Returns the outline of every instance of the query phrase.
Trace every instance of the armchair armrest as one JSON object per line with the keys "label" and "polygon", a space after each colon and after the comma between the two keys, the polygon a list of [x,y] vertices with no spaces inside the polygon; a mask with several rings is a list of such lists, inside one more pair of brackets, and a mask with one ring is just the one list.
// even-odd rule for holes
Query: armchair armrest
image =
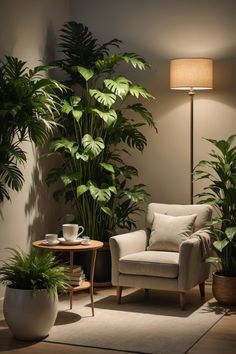
{"label": "armchair armrest", "polygon": [[119,271],[119,259],[124,256],[133,253],[144,251],[146,250],[148,240],[148,236],[144,230],[140,230],[132,232],[113,236],[109,239],[109,243],[111,252],[112,270],[112,285],[118,285]]}
{"label": "armchair armrest", "polygon": [[210,254],[211,244],[210,236],[206,229],[201,229],[196,232],[190,236],[190,238],[182,243],[180,247],[179,262],[179,268],[178,287],[179,291],[186,291],[198,284],[202,283],[208,278],[209,274],[210,267],[209,263],[204,263],[204,258]]}

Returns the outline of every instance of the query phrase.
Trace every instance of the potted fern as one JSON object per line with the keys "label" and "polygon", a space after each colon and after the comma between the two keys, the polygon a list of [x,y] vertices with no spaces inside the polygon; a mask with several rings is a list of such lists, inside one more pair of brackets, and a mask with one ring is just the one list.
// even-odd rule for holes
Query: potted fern
{"label": "potted fern", "polygon": [[213,274],[213,295],[221,304],[236,304],[236,135],[232,135],[226,140],[219,140],[207,139],[214,147],[210,153],[210,160],[201,160],[195,169],[195,173],[196,179],[204,179],[209,181],[209,185],[205,187],[203,192],[197,195],[201,199],[201,203],[210,203],[215,207],[216,215],[210,223],[214,227],[212,230],[212,244],[214,252],[217,256],[208,257],[205,261],[221,265],[220,269]]}
{"label": "potted fern", "polygon": [[27,159],[26,153],[21,146],[24,141],[31,141],[37,145],[44,143],[49,136],[53,129],[57,124],[57,118],[59,117],[60,99],[58,93],[63,90],[64,86],[57,81],[44,77],[49,67],[39,66],[32,69],[28,69],[25,62],[17,58],[10,56],[5,56],[0,62],[0,160],[0,202],[10,199],[9,190],[19,191],[22,187],[24,182],[24,177],[18,165],[25,163]]}
{"label": "potted fern", "polygon": [[65,291],[67,285],[65,281],[64,270],[62,266],[58,265],[55,256],[51,252],[38,255],[35,251],[29,254],[14,249],[10,249],[11,255],[8,261],[5,261],[0,268],[0,281],[6,286],[3,309],[5,319],[12,333],[17,339],[24,340],[39,340],[47,336],[56,319],[58,303],[58,291]]}

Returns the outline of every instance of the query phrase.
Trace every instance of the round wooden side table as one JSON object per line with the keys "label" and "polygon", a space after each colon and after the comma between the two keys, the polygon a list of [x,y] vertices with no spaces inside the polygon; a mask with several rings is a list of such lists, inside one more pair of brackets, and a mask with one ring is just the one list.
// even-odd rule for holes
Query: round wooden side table
{"label": "round wooden side table", "polygon": [[67,245],[63,244],[51,245],[46,245],[43,240],[37,240],[32,243],[33,247],[46,250],[57,252],[68,252],[70,257],[70,270],[74,269],[73,268],[74,262],[74,253],[79,252],[88,252],[88,251],[92,252],[90,271],[90,281],[83,280],[81,284],[77,286],[72,286],[68,289],[70,294],[70,309],[72,309],[73,295],[74,292],[83,290],[88,289],[90,290],[91,305],[92,311],[92,316],[94,316],[94,304],[93,297],[94,277],[94,273],[97,251],[97,250],[103,246],[102,242],[94,240],[91,240],[90,245],[83,245],[79,244],[75,245]]}

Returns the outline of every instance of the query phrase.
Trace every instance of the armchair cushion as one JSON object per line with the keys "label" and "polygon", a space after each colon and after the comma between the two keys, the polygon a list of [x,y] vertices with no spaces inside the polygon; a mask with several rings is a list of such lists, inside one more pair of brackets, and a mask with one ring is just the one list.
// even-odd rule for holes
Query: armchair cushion
{"label": "armchair cushion", "polygon": [[194,223],[197,216],[196,214],[189,215],[183,216],[173,216],[169,215],[161,214],[154,212],[154,218],[152,226],[151,234],[149,242],[148,250],[152,251],[156,250],[161,251],[166,251],[179,252],[179,248],[182,242],[186,240],[192,234],[193,230]]}
{"label": "armchair cushion", "polygon": [[154,216],[154,212],[167,215],[178,216],[184,215],[197,214],[197,217],[194,226],[194,232],[200,229],[205,226],[206,221],[211,219],[213,209],[212,206],[205,204],[197,204],[187,205],[171,204],[150,203],[147,208],[146,223],[147,228],[151,230],[153,222]]}
{"label": "armchair cushion", "polygon": [[120,273],[126,274],[130,274],[140,276],[140,275],[149,276],[161,277],[166,278],[177,278],[179,270],[179,252],[149,251],[145,251],[127,255],[121,258],[119,264],[119,269]]}

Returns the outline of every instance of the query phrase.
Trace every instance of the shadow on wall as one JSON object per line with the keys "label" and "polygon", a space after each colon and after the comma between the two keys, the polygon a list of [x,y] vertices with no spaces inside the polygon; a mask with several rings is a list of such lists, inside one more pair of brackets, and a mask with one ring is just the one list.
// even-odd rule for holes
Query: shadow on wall
{"label": "shadow on wall", "polygon": [[236,109],[236,102],[235,98],[236,90],[236,58],[229,58],[227,59],[219,60],[215,62],[214,69],[214,86],[213,99],[218,102],[220,102],[232,108],[232,109]]}
{"label": "shadow on wall", "polygon": [[[32,174],[32,183],[29,189],[29,195],[27,204],[25,206],[25,216],[29,219],[28,234],[29,241],[32,242],[38,239],[42,239],[46,233],[57,233],[60,231],[62,222],[61,219],[66,212],[67,209],[63,203],[56,202],[53,198],[53,194],[54,190],[60,188],[59,184],[55,184],[53,188],[47,186],[45,180],[49,171],[53,163],[53,167],[57,167],[57,160],[42,158],[43,154],[48,153],[49,149],[49,144],[45,144],[45,145],[34,150],[34,157],[35,165]],[[48,24],[43,59],[43,64],[46,65],[56,60],[56,37],[54,27],[52,21]],[[47,73],[52,78],[58,79],[59,73],[54,69],[53,69]]]}
{"label": "shadow on wall", "polygon": [[46,35],[46,37],[44,52],[43,59],[43,63],[47,64],[55,60],[56,58],[56,50],[55,52],[56,44],[56,37],[54,28],[52,23],[50,20],[50,24],[49,22]]}
{"label": "shadow on wall", "polygon": [[[29,189],[29,195],[27,204],[25,206],[25,213],[26,217],[30,220],[28,227],[28,236],[31,242],[43,238],[45,233],[57,233],[58,231],[61,216],[63,215],[65,207],[58,202],[53,199],[53,190],[46,185],[45,179],[51,166],[51,160],[42,157],[42,155],[48,152],[48,146],[44,146],[43,148],[38,148],[35,152],[34,158],[35,164],[32,174],[32,183]],[[56,165],[56,162],[53,162],[54,166]],[[56,188],[60,186],[57,185]]]}

